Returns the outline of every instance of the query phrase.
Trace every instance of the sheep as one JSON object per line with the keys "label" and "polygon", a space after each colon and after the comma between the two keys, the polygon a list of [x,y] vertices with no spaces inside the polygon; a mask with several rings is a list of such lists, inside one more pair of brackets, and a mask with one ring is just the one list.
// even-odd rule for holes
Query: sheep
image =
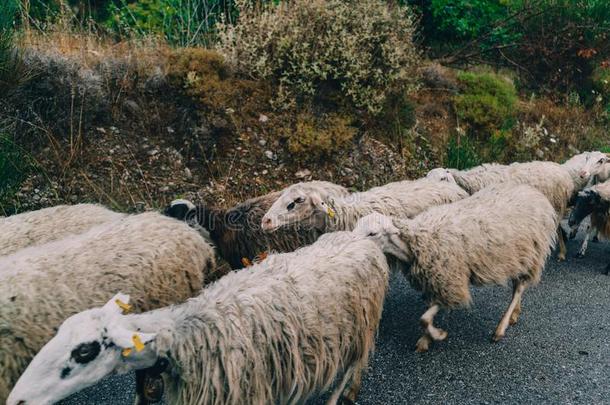
{"label": "sheep", "polygon": [[510,279],[513,284],[513,299],[497,327],[492,340],[497,342],[502,339],[509,324],[516,323],[521,311],[521,297],[526,287],[537,283],[555,240],[558,217],[553,207],[541,192],[527,185],[508,183],[488,187],[466,199],[440,207],[434,207],[410,220],[400,220],[376,214],[361,218],[354,231],[356,235],[376,241],[384,251],[411,267],[403,269],[412,286],[423,292],[429,307],[420,319],[424,332],[416,346],[418,352],[427,351],[432,341],[444,340],[448,333],[433,326],[433,318],[441,308],[451,309],[470,305],[471,299],[469,288],[470,284],[478,286],[498,284],[503,285]]}
{"label": "sheep", "polygon": [[285,225],[297,224],[315,229],[323,233],[340,230],[349,231],[353,229],[358,219],[372,212],[378,212],[399,217],[410,218],[431,207],[456,201],[469,195],[457,185],[446,182],[433,181],[426,179],[421,179],[414,181],[403,181],[391,183],[362,192],[343,197],[324,197],[314,192],[308,192],[299,184],[293,185],[284,192],[271,207],[263,218],[261,226],[266,232],[273,232]]}
{"label": "sheep", "polygon": [[[341,232],[338,244],[328,245],[337,239],[333,236],[291,253],[273,254],[267,260],[242,270],[232,272],[202,291],[199,296],[181,304],[138,315],[122,315],[113,298],[104,306],[79,313],[66,320],[54,338],[39,352],[17,383],[8,400],[8,405],[50,404],[95,383],[107,375],[135,370],[139,400],[156,400],[166,391],[165,401],[170,404],[300,404],[329,389],[338,376],[338,383],[327,402],[334,405],[341,396],[353,401],[358,393],[361,375],[373,348],[388,282],[388,267],[383,253],[374,242]],[[128,298],[119,294],[117,298],[125,303]]]}
{"label": "sheep", "polygon": [[157,213],[145,213],[126,217],[117,221],[100,225],[83,234],[21,250],[11,255],[0,258],[0,403],[4,403],[11,387],[36,353],[53,335],[59,325],[69,316],[93,306],[103,304],[120,289],[132,294],[135,309],[148,310],[183,301],[199,292],[215,265],[214,252],[198,233],[187,226]]}
{"label": "sheep", "polygon": [[95,204],[80,204],[72,206],[62,205],[24,213],[0,219],[0,256],[8,255],[28,246],[42,244],[63,238],[69,235],[81,233],[97,225],[122,218],[124,214],[117,213]]}
{"label": "sheep", "polygon": [[[579,252],[576,256],[578,258],[584,257],[588,244],[589,240],[591,240],[598,243],[599,239],[598,233],[596,228],[593,228],[589,225],[586,230],[586,235],[580,247]],[[605,163],[600,170],[596,175],[592,176],[586,187],[589,187],[605,182],[610,179],[610,163]],[[578,223],[573,223],[570,227],[570,239],[574,239],[582,221]],[[584,220],[585,217],[581,218]]]}
{"label": "sheep", "polygon": [[472,194],[492,184],[503,183],[510,180],[508,173],[507,166],[494,163],[489,164],[484,164],[467,170],[461,171],[454,169],[437,168],[430,171],[425,177],[431,180],[446,181],[457,184],[470,194]]}
{"label": "sheep", "polygon": [[[586,250],[589,237],[598,234],[604,238],[610,238],[610,180],[587,188],[579,193],[576,202],[575,206],[571,213],[569,220],[569,225],[572,226],[579,224],[586,216],[591,216],[590,232],[587,234],[579,252],[580,257],[584,256]],[[605,274],[610,274],[610,263],[605,270]]]}
{"label": "sheep", "polygon": [[[545,194],[555,208],[560,218],[564,218],[568,206],[576,194],[591,177],[599,173],[607,160],[606,155],[600,152],[585,152],[573,157],[561,165],[553,162],[536,161],[524,163],[514,163],[510,165],[500,165],[496,164],[484,165],[465,171],[457,171],[450,169],[435,169],[428,173],[428,178],[455,182],[470,193],[475,192],[486,186],[503,183],[508,181],[531,185]],[[565,260],[567,252],[566,242],[567,234],[562,227],[558,225],[559,243],[559,251],[557,257],[559,261]]]}
{"label": "sheep", "polygon": [[[184,200],[175,200],[165,210],[165,214],[180,220],[184,220],[193,226],[199,227],[216,246],[221,257],[227,261],[233,269],[241,268],[260,254],[268,251],[289,252],[314,242],[320,234],[314,229],[295,226],[284,229],[276,234],[269,234],[262,231],[260,225],[262,217],[282,193],[278,191],[247,200],[227,210],[211,209],[204,206],[197,207],[188,201]],[[316,191],[321,195],[348,195],[349,191],[343,187],[326,181],[313,181],[300,184],[310,192]]]}

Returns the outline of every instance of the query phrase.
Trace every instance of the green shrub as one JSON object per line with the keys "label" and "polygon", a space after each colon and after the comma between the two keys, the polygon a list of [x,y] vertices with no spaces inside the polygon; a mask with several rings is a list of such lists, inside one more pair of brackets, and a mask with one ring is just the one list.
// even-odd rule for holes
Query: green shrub
{"label": "green shrub", "polygon": [[459,118],[467,122],[479,130],[490,132],[497,129],[509,129],[514,120],[516,110],[515,106],[518,98],[514,84],[508,79],[493,73],[460,72],[457,77],[463,88],[463,92],[454,98],[456,112]]}
{"label": "green shrub", "polygon": [[447,148],[447,161],[445,166],[461,170],[476,166],[482,163],[482,161],[477,152],[477,149],[474,142],[470,140],[467,136],[454,136],[450,138]]}
{"label": "green shrub", "polygon": [[107,25],[112,29],[120,33],[134,33],[141,36],[150,35],[158,35],[164,37],[169,43],[180,46],[190,46],[208,43],[212,34],[213,29],[217,21],[223,16],[233,14],[233,2],[229,0],[140,0],[136,2],[131,2],[127,0],[118,0],[118,5],[111,2],[108,9],[111,16],[107,21]]}
{"label": "green shrub", "polygon": [[279,89],[275,102],[276,106],[285,108],[293,106],[295,102],[323,96],[326,91],[343,94],[351,105],[376,113],[380,111],[389,93],[412,89],[416,81],[416,68],[419,63],[419,55],[413,42],[415,24],[410,8],[392,7],[382,0],[364,0],[355,2],[344,0],[295,0],[274,5],[255,7],[244,1],[239,3],[239,19],[236,25],[223,24],[220,28],[220,40],[219,49],[239,72],[253,77],[273,80]]}
{"label": "green shrub", "polygon": [[14,32],[14,23],[18,8],[17,0],[5,0],[5,4],[0,7],[0,91],[3,95],[17,83],[19,79],[19,73],[20,61],[13,44]]}

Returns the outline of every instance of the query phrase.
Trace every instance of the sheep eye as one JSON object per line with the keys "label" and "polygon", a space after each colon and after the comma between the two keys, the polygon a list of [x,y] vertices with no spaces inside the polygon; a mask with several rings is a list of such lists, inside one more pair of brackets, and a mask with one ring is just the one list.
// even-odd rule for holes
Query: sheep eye
{"label": "sheep eye", "polygon": [[294,202],[297,203],[302,203],[304,202],[304,198],[303,197],[299,197],[295,199]]}
{"label": "sheep eye", "polygon": [[287,210],[290,211],[294,209],[295,207],[295,203],[294,201],[290,203],[287,206]]}
{"label": "sheep eye", "polygon": [[81,344],[74,349],[71,353],[71,357],[78,363],[84,364],[89,362],[93,360],[99,354],[100,350],[100,344],[96,341],[92,342],[86,343]]}
{"label": "sheep eye", "polygon": [[600,162],[600,164],[604,162],[604,160],[602,157],[598,162],[599,164]]}
{"label": "sheep eye", "polygon": [[372,236],[376,236],[378,234],[375,232],[369,232],[367,236],[372,237]]}

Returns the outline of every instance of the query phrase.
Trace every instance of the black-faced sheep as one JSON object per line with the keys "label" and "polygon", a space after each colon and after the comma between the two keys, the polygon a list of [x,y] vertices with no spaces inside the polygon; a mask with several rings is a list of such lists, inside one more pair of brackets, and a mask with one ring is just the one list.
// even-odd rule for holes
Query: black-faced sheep
{"label": "black-faced sheep", "polygon": [[354,231],[357,236],[367,237],[377,242],[386,253],[396,257],[409,266],[404,272],[412,285],[423,292],[429,308],[421,318],[424,333],[417,343],[417,351],[426,351],[432,341],[445,339],[448,333],[433,326],[433,318],[441,308],[449,309],[467,306],[471,303],[470,285],[504,285],[509,281],[513,281],[513,299],[497,327],[493,339],[498,342],[504,335],[508,325],[517,322],[521,309],[521,297],[526,287],[538,283],[546,260],[555,241],[557,222],[557,214],[545,196],[530,186],[509,184],[490,186],[468,198],[451,204],[432,208],[410,220],[401,220],[375,214],[362,218]]}
{"label": "black-faced sheep", "polygon": [[26,247],[58,240],[70,235],[82,233],[95,226],[122,218],[124,214],[117,213],[95,204],[79,204],[74,206],[62,205],[24,213],[3,218],[0,218],[0,256],[8,255]]}
{"label": "black-faced sheep", "polygon": [[[338,376],[338,383],[327,403],[335,405],[341,394],[353,401],[358,390],[361,375],[373,347],[388,283],[388,267],[383,253],[373,241],[349,237],[329,246],[327,238],[297,252],[273,255],[261,263],[229,274],[202,291],[201,295],[182,304],[139,315],[122,315],[113,298],[103,307],[82,312],[66,320],[56,335],[36,356],[15,387],[8,400],[8,405],[52,403],[97,382],[106,375],[137,370],[143,371],[142,384],[146,384],[148,370],[153,370],[155,399],[160,396],[159,387],[165,386],[167,403],[185,405],[208,404],[300,404],[330,388]],[[121,302],[128,299],[119,295]]]}
{"label": "black-faced sheep", "polygon": [[[289,252],[312,243],[318,238],[320,232],[310,227],[293,226],[284,228],[279,233],[271,234],[262,231],[261,226],[262,217],[283,192],[279,191],[247,200],[227,210],[213,209],[203,206],[196,206],[186,200],[176,200],[165,210],[165,214],[174,218],[185,221],[192,225],[202,227],[217,248],[220,256],[228,262],[232,268],[237,269],[242,267],[262,253],[271,251],[278,252]],[[326,181],[310,181],[303,184],[307,192],[315,192],[323,196],[332,195],[340,196],[349,194],[348,190],[341,186]]]}
{"label": "black-faced sheep", "polygon": [[103,304],[120,289],[132,295],[134,309],[144,311],[184,301],[198,293],[206,281],[207,275],[214,270],[214,251],[198,233],[184,224],[156,213],[146,213],[131,216],[95,227],[83,234],[21,250],[16,253],[0,258],[0,403],[4,403],[12,386],[37,352],[52,336],[67,317],[91,307]]}
{"label": "black-faced sheep", "polygon": [[[586,251],[589,234],[597,234],[606,239],[610,238],[610,182],[608,181],[603,183],[587,188],[579,193],[576,202],[575,206],[570,216],[569,223],[571,227],[578,224],[587,216],[591,216],[590,232],[585,238],[579,254],[584,255]],[[610,264],[605,268],[605,273],[609,275],[610,269]]]}

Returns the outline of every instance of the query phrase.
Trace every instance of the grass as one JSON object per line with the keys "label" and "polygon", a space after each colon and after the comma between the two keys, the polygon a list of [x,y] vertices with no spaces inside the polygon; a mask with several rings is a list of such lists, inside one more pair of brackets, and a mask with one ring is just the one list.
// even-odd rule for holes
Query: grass
{"label": "grass", "polygon": [[10,210],[6,207],[14,206],[13,200],[22,183],[33,168],[33,164],[31,160],[14,142],[4,135],[0,135],[0,210],[5,216]]}

